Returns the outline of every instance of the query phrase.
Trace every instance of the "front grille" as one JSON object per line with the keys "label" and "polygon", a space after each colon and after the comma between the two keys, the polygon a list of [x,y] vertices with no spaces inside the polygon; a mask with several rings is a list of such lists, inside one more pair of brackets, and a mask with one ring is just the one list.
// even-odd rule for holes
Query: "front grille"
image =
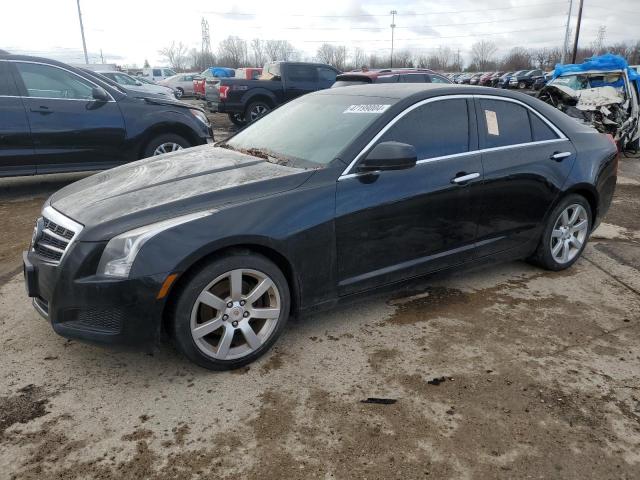
{"label": "front grille", "polygon": [[83,227],[72,220],[65,217],[50,207],[46,207],[43,213],[42,224],[36,226],[37,233],[35,242],[32,247],[34,252],[43,259],[55,263],[59,263],[77,234]]}

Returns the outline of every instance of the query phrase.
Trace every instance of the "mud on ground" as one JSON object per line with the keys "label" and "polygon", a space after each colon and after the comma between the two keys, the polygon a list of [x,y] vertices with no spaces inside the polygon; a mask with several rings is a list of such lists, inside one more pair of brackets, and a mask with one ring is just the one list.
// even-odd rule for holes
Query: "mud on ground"
{"label": "mud on ground", "polygon": [[[240,478],[257,479],[528,478],[561,479],[640,478],[640,266],[637,261],[640,246],[634,188],[620,188],[602,234],[595,235],[583,258],[568,272],[549,273],[519,262],[434,277],[392,294],[382,295],[326,313],[292,322],[274,349],[258,362],[236,372],[212,373],[191,365],[166,344],[152,355],[97,347],[59,338],[28,304],[19,274],[0,287],[0,479],[107,479]],[[362,403],[368,398],[396,400],[390,404]]]}

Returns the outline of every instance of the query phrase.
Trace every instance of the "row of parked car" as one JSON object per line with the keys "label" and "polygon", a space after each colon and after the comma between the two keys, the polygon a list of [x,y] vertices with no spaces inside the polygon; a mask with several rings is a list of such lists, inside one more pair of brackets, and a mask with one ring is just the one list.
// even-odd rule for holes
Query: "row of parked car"
{"label": "row of parked car", "polygon": [[540,90],[551,77],[554,72],[545,72],[540,69],[527,69],[516,71],[500,71],[469,73],[452,73],[444,74],[453,82],[459,84],[464,84],[486,86],[497,88],[526,89]]}

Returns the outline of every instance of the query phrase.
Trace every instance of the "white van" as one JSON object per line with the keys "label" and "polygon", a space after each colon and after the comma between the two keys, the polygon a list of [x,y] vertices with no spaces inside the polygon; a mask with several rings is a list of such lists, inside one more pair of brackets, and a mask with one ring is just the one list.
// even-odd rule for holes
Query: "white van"
{"label": "white van", "polygon": [[146,79],[154,81],[164,80],[177,74],[173,69],[164,67],[154,67],[152,68],[143,68],[141,75]]}

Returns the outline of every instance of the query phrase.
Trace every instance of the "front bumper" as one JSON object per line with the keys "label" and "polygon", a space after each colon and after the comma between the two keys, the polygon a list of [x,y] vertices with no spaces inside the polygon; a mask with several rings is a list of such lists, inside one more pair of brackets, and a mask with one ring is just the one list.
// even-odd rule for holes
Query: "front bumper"
{"label": "front bumper", "polygon": [[166,276],[161,274],[131,279],[112,280],[95,275],[95,269],[104,245],[91,242],[80,242],[73,244],[60,266],[51,264],[30,251],[23,254],[25,285],[28,296],[32,298],[34,307],[39,314],[48,320],[55,332],[64,337],[99,343],[139,346],[154,344],[159,337],[164,300],[157,300],[156,296]]}

